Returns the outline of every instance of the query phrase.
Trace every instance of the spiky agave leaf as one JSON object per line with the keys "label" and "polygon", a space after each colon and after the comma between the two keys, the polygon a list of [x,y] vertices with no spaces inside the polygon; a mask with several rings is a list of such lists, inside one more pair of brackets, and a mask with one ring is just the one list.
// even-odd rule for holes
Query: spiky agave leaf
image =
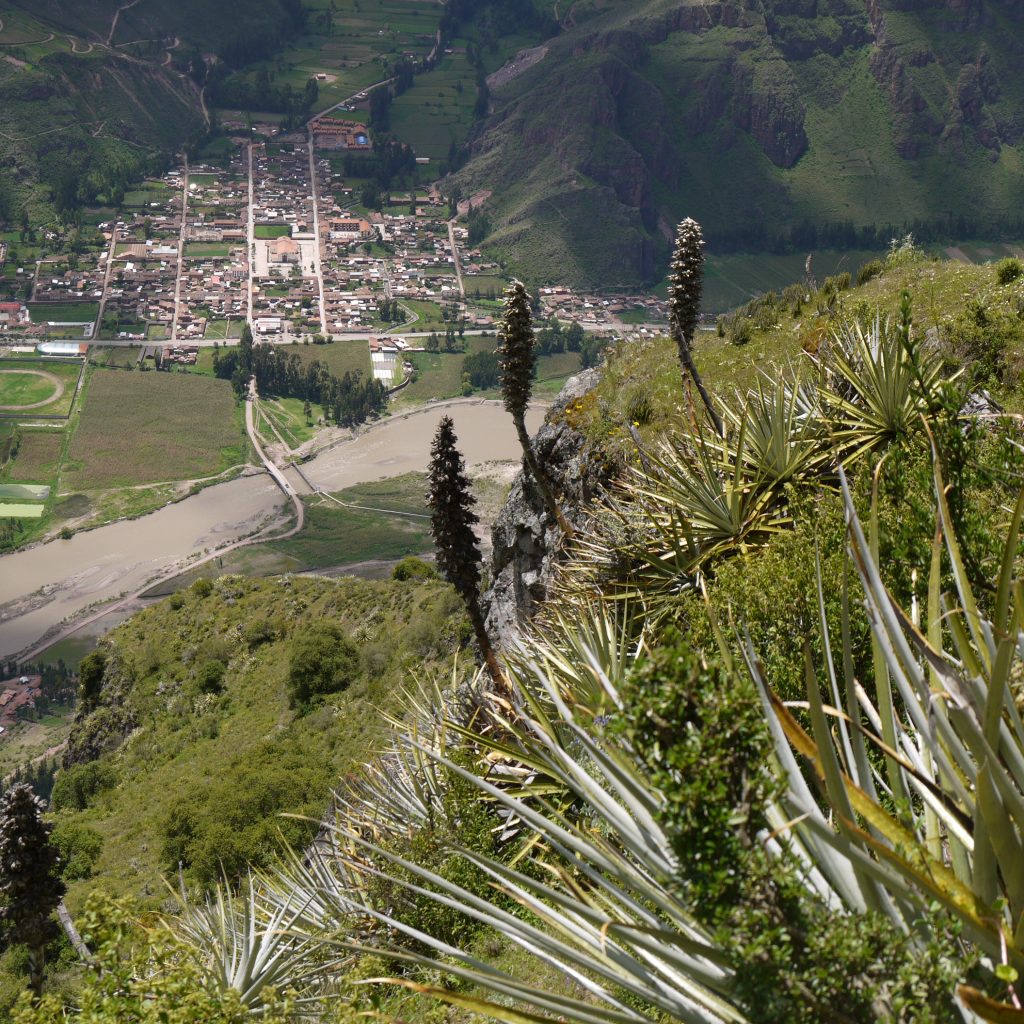
{"label": "spiky agave leaf", "polygon": [[[935,478],[938,523],[925,630],[889,594],[843,479],[852,557],[859,576],[877,652],[875,686],[864,686],[846,674],[847,699],[843,701],[831,662],[827,687],[821,687],[809,667],[807,707],[813,728],[808,733],[770,690],[752,649],[745,652],[747,665],[762,694],[779,761],[789,783],[780,810],[792,846],[846,906],[877,909],[908,932],[922,925],[929,907],[938,906],[960,922],[963,935],[995,964],[1004,980],[1024,971],[1024,729],[1010,684],[1024,672],[1024,588],[1013,579],[1024,511],[1024,491],[1011,518],[998,585],[995,622],[983,618],[963,565],[936,459]],[[964,1000],[983,1020],[1009,1020],[1018,1009],[965,990]],[[939,544],[944,545],[956,587],[955,600],[941,600]],[[807,760],[818,783],[817,793],[809,789],[794,753]],[[864,755],[864,742],[883,755],[883,769]],[[830,650],[823,601],[819,612],[826,653]],[[891,686],[900,702],[877,700]],[[892,800],[896,792],[913,794],[913,799]]]}
{"label": "spiky agave leaf", "polygon": [[307,928],[298,933],[295,926],[308,920],[312,893],[293,888],[273,890],[262,885],[256,876],[249,874],[238,894],[226,883],[219,886],[212,895],[199,902],[186,902],[181,914],[167,922],[172,931],[190,949],[212,983],[223,990],[233,990],[254,1016],[262,1014],[268,992],[296,991],[299,1005],[309,1010],[323,1002],[331,975],[341,961],[336,946],[327,945],[324,935]]}
{"label": "spiky agave leaf", "polygon": [[938,357],[919,350],[911,354],[895,324],[877,318],[867,331],[860,323],[846,323],[833,333],[832,342],[818,362],[823,371],[820,396],[836,442],[847,461],[881,445],[920,431],[923,414],[927,412],[928,395],[938,378],[941,368]]}

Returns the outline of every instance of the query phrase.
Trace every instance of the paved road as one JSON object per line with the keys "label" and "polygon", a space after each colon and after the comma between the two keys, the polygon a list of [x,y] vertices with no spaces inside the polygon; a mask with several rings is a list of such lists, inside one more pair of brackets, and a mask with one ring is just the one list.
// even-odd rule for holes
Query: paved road
{"label": "paved road", "polygon": [[249,270],[247,311],[247,321],[251,331],[254,331],[253,316],[253,277],[255,257],[254,210],[254,181],[253,158],[253,146],[251,142],[248,146],[248,194],[249,198],[247,224],[247,259]]}
{"label": "paved road", "polygon": [[174,311],[170,335],[170,341],[176,340],[181,303],[181,290],[184,262],[184,250],[186,242],[187,224],[187,211],[189,192],[189,173],[187,155],[184,159],[181,222],[179,240],[174,300]]}
{"label": "paved road", "polygon": [[313,220],[315,247],[314,270],[318,285],[318,303],[322,335],[328,334],[324,297],[325,292],[322,269],[321,256],[321,241],[319,217],[318,188],[315,160],[313,134],[310,130],[308,146],[311,192],[313,199]]}
{"label": "paved road", "polygon": [[461,269],[458,248],[454,229],[456,217],[447,222],[450,243],[457,279],[459,289],[461,297],[465,300],[465,291]]}

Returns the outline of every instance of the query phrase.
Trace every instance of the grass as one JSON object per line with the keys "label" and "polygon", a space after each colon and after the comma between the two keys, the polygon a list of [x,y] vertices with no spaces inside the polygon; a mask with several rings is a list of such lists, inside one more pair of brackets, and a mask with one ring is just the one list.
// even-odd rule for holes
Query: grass
{"label": "grass", "polygon": [[[15,410],[0,411],[0,417],[13,418],[40,417],[54,418],[67,417],[70,413],[75,401],[77,384],[83,367],[82,361],[78,359],[27,358],[5,359],[0,365],[0,393],[7,387],[17,388],[11,382],[23,378],[21,374],[3,374],[3,370],[23,369],[43,372],[57,377],[64,386],[63,395],[47,404],[20,414]],[[50,393],[53,393],[52,385],[48,385]],[[0,397],[0,405],[7,404]]]}
{"label": "grass", "polygon": [[245,460],[246,446],[241,429],[239,412],[229,382],[185,374],[119,371],[97,368],[88,383],[85,402],[70,445],[61,490],[76,491],[209,477]]}
{"label": "grass", "polygon": [[254,227],[254,237],[258,239],[273,239],[290,235],[291,231],[289,226],[283,225],[257,224]]}
{"label": "grass", "polygon": [[33,405],[45,405],[56,396],[59,386],[34,370],[14,370],[0,367],[0,408],[9,406],[13,407]]}
{"label": "grass", "polygon": [[0,501],[0,518],[15,518],[38,519],[42,518],[46,510],[44,504],[35,504]]}
{"label": "grass", "polygon": [[418,76],[410,89],[393,102],[391,114],[391,129],[400,140],[412,146],[417,155],[439,162],[447,159],[452,145],[461,145],[474,123],[473,107],[476,99],[475,74],[464,53],[445,56],[430,74]]}
{"label": "grass", "polygon": [[316,360],[325,364],[334,375],[341,376],[346,372],[360,372],[366,377],[371,371],[368,342],[364,338],[351,341],[339,341],[326,345],[310,345],[292,346],[289,350],[289,355],[293,352],[299,355],[304,364]]}
{"label": "grass", "polygon": [[59,322],[76,323],[86,323],[95,321],[98,314],[98,304],[90,302],[79,302],[59,303],[28,303],[28,310],[33,323]]}
{"label": "grass", "polygon": [[[313,426],[308,426],[306,418],[303,414],[304,401],[294,398],[278,398],[276,399],[261,399],[259,404],[261,414],[269,418],[289,447],[294,450],[315,436],[317,428]],[[311,405],[312,420],[314,424],[324,413],[319,405]],[[262,430],[264,436],[270,435],[272,431]]]}
{"label": "grass", "polygon": [[350,508],[341,506],[325,497],[306,499],[306,522],[302,532],[294,538],[265,545],[267,549],[294,560],[296,564],[308,569],[333,567],[366,561],[399,559],[409,554],[419,554],[433,550],[428,519],[368,510],[383,509],[423,516],[427,514],[424,497],[426,486],[423,474],[408,474],[400,477],[350,488],[335,495],[340,501],[369,508]]}
{"label": "grass", "polygon": [[[230,576],[215,583],[208,597],[191,590],[145,611],[119,626],[105,643],[133,667],[133,681],[94,716],[95,725],[128,709],[145,727],[103,761],[115,774],[115,784],[97,794],[84,811],[59,811],[61,818],[86,825],[100,833],[104,845],[92,878],[73,884],[67,898],[73,914],[96,886],[116,894],[132,895],[155,907],[167,896],[161,878],[176,865],[164,842],[184,813],[192,822],[193,836],[184,849],[186,880],[209,884],[223,868],[232,876],[244,870],[247,860],[262,864],[277,847],[281,829],[301,848],[312,837],[311,827],[280,817],[282,812],[320,817],[336,779],[366,760],[387,729],[376,708],[392,694],[411,658],[427,672],[450,658],[462,617],[457,598],[441,582],[408,583],[310,579],[256,581]],[[336,625],[346,637],[358,636],[355,677],[347,688],[306,711],[290,708],[286,688],[293,642],[321,622]],[[195,681],[196,669],[214,659],[227,664],[221,695],[202,696]],[[256,624],[264,624],[262,633],[249,634]]]}
{"label": "grass", "polygon": [[218,243],[188,242],[185,247],[184,254],[186,259],[194,260],[215,259],[229,259],[233,251],[237,248],[244,250],[244,246],[233,246],[228,244]]}
{"label": "grass", "polygon": [[[437,353],[419,352],[409,353],[408,358],[417,368],[417,379],[391,399],[396,407],[421,404],[462,395],[462,364],[467,355],[495,350],[496,341],[493,337],[471,336],[465,339],[467,351],[458,353]],[[566,379],[581,368],[579,353],[560,353],[538,357],[537,372],[533,390],[538,397],[549,397],[557,393]],[[498,394],[497,388],[473,394],[492,398]]]}

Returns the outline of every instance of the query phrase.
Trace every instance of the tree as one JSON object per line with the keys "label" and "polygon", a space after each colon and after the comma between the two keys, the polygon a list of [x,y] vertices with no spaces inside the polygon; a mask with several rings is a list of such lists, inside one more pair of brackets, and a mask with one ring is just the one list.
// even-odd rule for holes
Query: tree
{"label": "tree", "polygon": [[37,1000],[41,997],[44,974],[46,946],[59,935],[59,929],[52,917],[67,889],[59,875],[60,857],[58,849],[50,842],[52,826],[42,820],[43,804],[28,785],[17,784],[8,791],[0,804],[0,921],[4,937],[9,943],[25,945],[29,952],[30,987]]}
{"label": "tree", "polygon": [[497,351],[501,367],[501,381],[505,408],[511,414],[529,472],[536,482],[548,510],[566,536],[571,538],[574,532],[562,512],[555,498],[551,483],[536,457],[525,424],[525,415],[531,396],[536,357],[529,296],[521,282],[516,282],[506,291],[505,310],[500,330],[501,340]]}
{"label": "tree", "polygon": [[670,274],[669,294],[671,334],[677,345],[684,372],[689,374],[698,391],[718,434],[724,436],[723,424],[711,401],[692,358],[692,346],[699,315],[703,283],[704,256],[703,252],[704,242],[700,225],[690,217],[679,223]]}
{"label": "tree", "polygon": [[427,503],[431,511],[431,531],[438,551],[437,562],[443,574],[460,595],[466,607],[483,657],[495,684],[504,689],[505,681],[486,629],[479,601],[481,553],[473,528],[480,520],[473,510],[476,502],[471,492],[451,418],[446,416],[440,420],[432,445]]}

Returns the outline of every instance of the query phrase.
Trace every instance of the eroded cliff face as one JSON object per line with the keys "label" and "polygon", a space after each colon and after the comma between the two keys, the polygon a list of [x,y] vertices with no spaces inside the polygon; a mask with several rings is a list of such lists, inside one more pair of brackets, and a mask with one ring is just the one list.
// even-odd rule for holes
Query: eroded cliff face
{"label": "eroded cliff face", "polygon": [[[1016,70],[1024,56],[1024,0],[721,0],[698,4],[664,0],[621,0],[582,7],[562,34],[546,41],[546,58],[493,91],[491,116],[469,140],[468,161],[456,177],[463,194],[489,189],[494,250],[514,272],[538,281],[561,280],[587,287],[629,287],[658,280],[666,263],[670,239],[660,227],[691,215],[701,220],[712,248],[757,251],[750,224],[759,224],[769,238],[783,238],[797,222],[867,225],[883,230],[937,210],[992,221],[1018,215],[1012,200],[1024,179],[1018,155],[1002,153],[1024,141],[1024,89]],[[826,198],[799,171],[808,153],[824,174],[837,171]]]}
{"label": "eroded cliff face", "polygon": [[[521,470],[492,529],[491,586],[483,597],[488,630],[501,646],[515,637],[519,624],[530,617],[544,597],[559,556],[561,532],[546,511],[541,495],[531,477]],[[544,424],[533,440],[538,459],[547,469],[554,482],[562,510],[574,528],[584,528],[588,515],[588,509],[609,482],[604,462],[594,456],[589,441],[573,428],[566,416],[567,407],[593,389],[599,381],[599,370],[586,370],[569,380],[552,406]]]}

